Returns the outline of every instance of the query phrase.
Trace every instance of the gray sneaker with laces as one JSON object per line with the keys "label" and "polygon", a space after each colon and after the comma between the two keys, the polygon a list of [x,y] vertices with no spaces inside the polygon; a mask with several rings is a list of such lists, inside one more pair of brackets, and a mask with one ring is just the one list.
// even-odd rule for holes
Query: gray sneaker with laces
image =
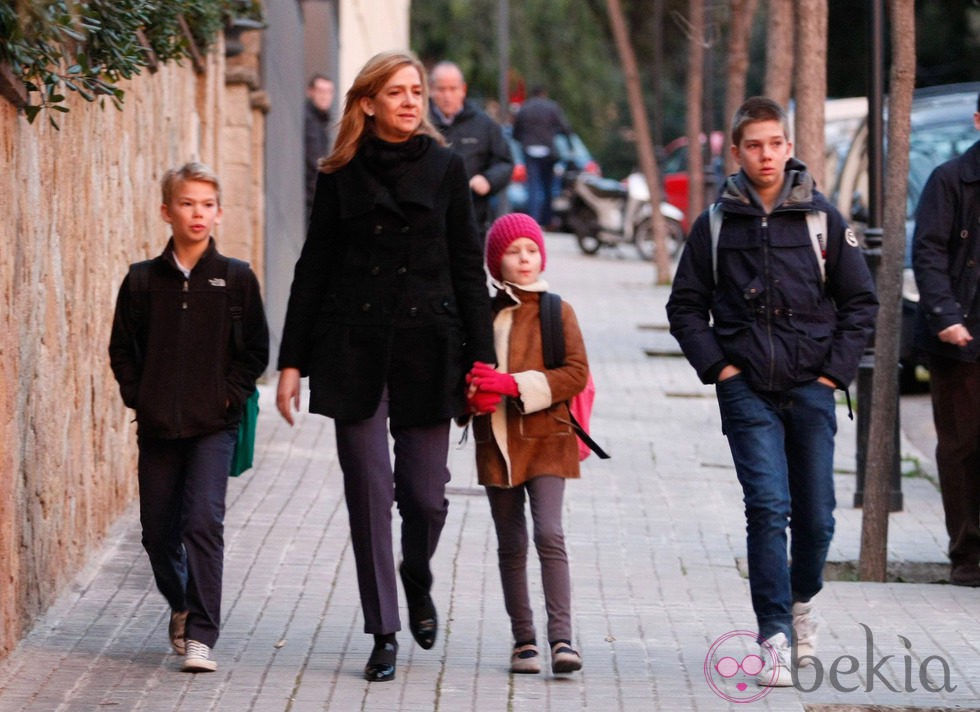
{"label": "gray sneaker with laces", "polygon": [[206,645],[200,642],[192,640],[186,640],[186,653],[182,669],[185,672],[212,672],[216,670],[217,666],[216,661],[211,658],[211,649]]}

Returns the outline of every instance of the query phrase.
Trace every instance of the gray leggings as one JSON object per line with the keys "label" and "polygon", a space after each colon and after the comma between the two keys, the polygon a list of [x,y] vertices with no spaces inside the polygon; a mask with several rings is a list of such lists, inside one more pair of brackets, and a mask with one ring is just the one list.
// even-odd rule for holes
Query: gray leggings
{"label": "gray leggings", "polygon": [[562,510],[565,479],[555,476],[540,476],[531,479],[521,486],[508,489],[490,487],[486,488],[498,540],[498,559],[506,611],[510,617],[515,643],[536,639],[532,608],[529,598],[527,569],[528,533],[525,516],[525,491],[530,503],[535,545],[540,563],[543,589],[548,620],[548,641],[572,640],[570,578],[562,525]]}

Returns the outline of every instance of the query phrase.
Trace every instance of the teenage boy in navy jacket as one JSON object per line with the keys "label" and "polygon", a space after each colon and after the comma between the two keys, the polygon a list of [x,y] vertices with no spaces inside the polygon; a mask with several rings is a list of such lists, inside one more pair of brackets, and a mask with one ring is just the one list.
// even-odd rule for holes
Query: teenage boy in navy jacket
{"label": "teenage boy in navy jacket", "polygon": [[[834,390],[849,386],[873,328],[877,307],[871,276],[854,235],[841,216],[816,189],[803,164],[792,157],[786,114],[778,104],[762,96],[746,100],[733,117],[731,150],[742,170],[727,179],[719,203],[722,221],[716,246],[712,245],[710,210],[698,217],[680,261],[667,308],[671,330],[704,383],[716,383],[723,431],[727,436],[744,497],[750,589],[766,666],[756,680],[766,686],[792,686],[792,665],[810,663],[817,636],[811,598],[822,589],[822,572],[834,528],[833,454],[836,425]],[[811,234],[807,216],[817,210],[826,217],[825,235]],[[792,532],[791,567],[787,567],[787,524]]]}
{"label": "teenage boy in navy jacket", "polygon": [[243,406],[268,362],[269,336],[257,279],[247,265],[232,262],[217,252],[211,232],[222,216],[219,180],[204,164],[188,163],[163,175],[161,215],[174,231],[161,256],[132,267],[119,290],[109,349],[111,365],[125,404],[136,411],[139,452],[138,471],[142,536],[157,586],[171,607],[169,638],[175,652],[184,656],[182,671],[207,672],[217,669],[210,652],[219,635],[223,558],[223,526],[227,481]]}

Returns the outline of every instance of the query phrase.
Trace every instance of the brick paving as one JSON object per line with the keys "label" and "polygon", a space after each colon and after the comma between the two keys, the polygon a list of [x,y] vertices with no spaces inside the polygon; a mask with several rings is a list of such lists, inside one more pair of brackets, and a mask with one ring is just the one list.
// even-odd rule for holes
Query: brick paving
{"label": "brick paving", "polygon": [[[396,681],[368,685],[360,676],[372,639],[363,633],[331,421],[306,414],[292,430],[274,412],[272,383],[262,385],[256,468],[229,484],[223,631],[215,652],[220,666],[215,674],[184,675],[166,640],[168,611],[154,584],[141,546],[135,506],[118,521],[85,567],[0,667],[0,711],[185,710],[274,710],[531,711],[538,712],[754,709],[803,710],[812,705],[973,709],[980,697],[980,591],[935,583],[871,583],[831,580],[816,601],[822,619],[819,678],[811,666],[796,688],[779,689],[741,705],[760,690],[705,675],[705,658],[714,643],[730,632],[754,629],[747,583],[738,570],[745,549],[741,500],[711,389],[701,385],[665,329],[666,287],[653,287],[653,267],[637,260],[629,247],[586,258],[567,235],[548,235],[548,272],[552,288],[574,304],[585,333],[598,392],[592,431],[614,458],[585,462],[582,480],[569,483],[566,493],[566,535],[572,569],[575,641],[584,656],[584,671],[568,676],[508,674],[510,640],[496,568],[495,540],[484,493],[476,484],[472,442],[451,451],[450,515],[434,564],[434,595],[443,623],[434,649],[421,651],[403,631]],[[925,476],[903,478],[904,510],[890,517],[889,560],[909,564],[944,564],[945,533],[931,459],[902,437],[902,454],[919,462]],[[855,561],[860,551],[861,510],[853,509],[855,426],[839,407],[837,531],[829,557],[835,562]],[[536,567],[532,567],[532,590],[542,625],[544,613]]]}

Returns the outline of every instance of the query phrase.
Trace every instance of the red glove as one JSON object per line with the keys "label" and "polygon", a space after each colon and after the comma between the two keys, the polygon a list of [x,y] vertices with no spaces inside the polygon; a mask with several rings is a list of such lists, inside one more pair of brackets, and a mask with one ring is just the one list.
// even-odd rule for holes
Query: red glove
{"label": "red glove", "polygon": [[502,399],[501,395],[496,393],[484,391],[478,391],[467,398],[467,400],[470,412],[477,414],[488,414],[493,412]]}
{"label": "red glove", "polygon": [[519,394],[517,382],[510,374],[498,372],[487,364],[480,362],[476,362],[467,377],[467,381],[471,384],[475,384],[480,391],[487,391],[516,398]]}

